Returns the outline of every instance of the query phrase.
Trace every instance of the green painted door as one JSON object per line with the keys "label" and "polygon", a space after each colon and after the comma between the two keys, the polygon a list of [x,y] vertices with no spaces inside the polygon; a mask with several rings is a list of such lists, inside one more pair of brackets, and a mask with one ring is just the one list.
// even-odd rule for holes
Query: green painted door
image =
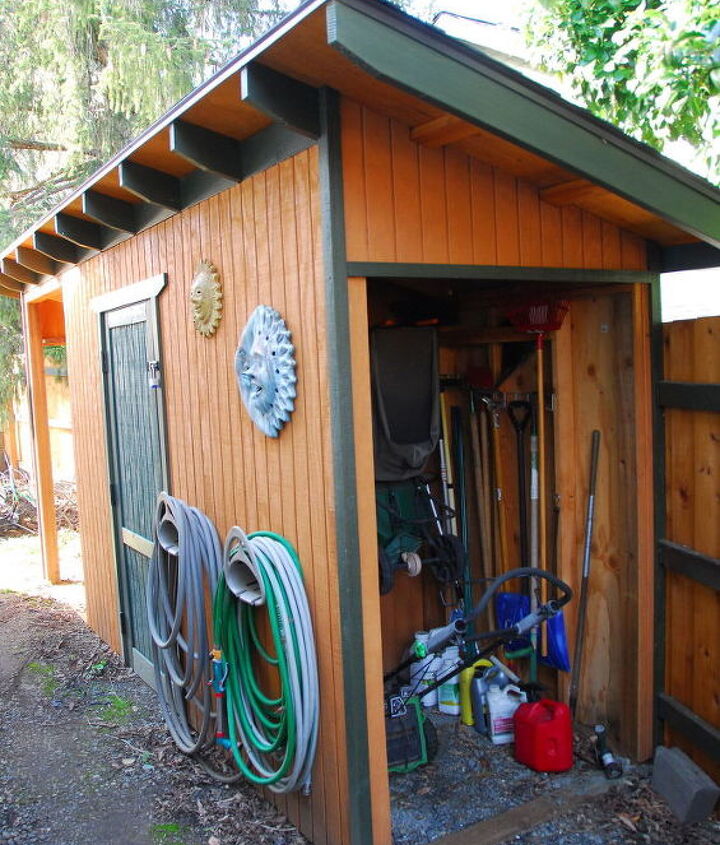
{"label": "green painted door", "polygon": [[145,681],[153,683],[151,643],[145,607],[145,592],[149,561],[152,554],[154,509],[158,493],[168,487],[164,442],[163,415],[156,313],[152,299],[106,312],[103,316],[103,364],[107,410],[107,425],[111,487],[121,606],[121,623],[126,660]]}

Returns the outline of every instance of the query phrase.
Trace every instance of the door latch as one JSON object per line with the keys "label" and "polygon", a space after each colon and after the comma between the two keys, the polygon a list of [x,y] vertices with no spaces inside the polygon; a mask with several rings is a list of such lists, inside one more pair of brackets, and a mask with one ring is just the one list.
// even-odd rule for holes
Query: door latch
{"label": "door latch", "polygon": [[155,360],[147,361],[147,370],[148,386],[152,389],[156,389],[160,387],[160,368],[159,361]]}

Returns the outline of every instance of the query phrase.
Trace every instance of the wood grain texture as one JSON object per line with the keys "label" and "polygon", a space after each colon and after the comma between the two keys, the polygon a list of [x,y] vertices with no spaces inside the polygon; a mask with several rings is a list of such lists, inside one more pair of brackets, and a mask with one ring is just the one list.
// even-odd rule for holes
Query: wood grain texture
{"label": "wood grain texture", "polygon": [[[720,419],[717,414],[666,409],[666,538],[713,557],[720,557]],[[667,692],[711,724],[720,728],[720,593],[673,572],[666,578],[665,668]],[[676,381],[720,383],[720,317],[702,319],[675,322],[664,325],[664,343],[665,379]],[[670,729],[666,739],[681,746],[714,778],[720,776],[720,767],[674,730]]]}
{"label": "wood grain texture", "polygon": [[349,278],[350,339],[352,360],[352,388],[356,467],[356,482],[358,494],[358,525],[362,571],[363,639],[365,654],[365,682],[367,698],[368,746],[370,761],[372,799],[373,839],[376,843],[388,842],[391,838],[390,808],[383,702],[382,663],[382,645],[377,567],[376,518],[374,499],[361,494],[374,486],[374,472],[369,351],[366,280],[362,278]]}
{"label": "wood grain texture", "polygon": [[559,208],[540,200],[540,187],[519,176],[511,161],[505,169],[487,144],[477,143],[464,149],[414,141],[411,127],[346,98],[342,102],[343,170],[347,252],[350,261],[393,261],[402,262],[625,269],[645,269],[644,241],[587,211],[569,205]]}
{"label": "wood grain texture", "polygon": [[[315,628],[322,696],[320,737],[311,798],[293,797],[278,804],[313,842],[331,845],[347,842],[347,772],[332,473],[324,291],[316,149],[312,148],[150,229],[87,262],[64,275],[70,380],[72,384],[79,500],[90,624],[117,649],[120,645],[117,617],[118,602],[106,474],[97,319],[88,304],[92,297],[166,271],[169,283],[159,299],[168,446],[172,494],[200,508],[213,520],[222,538],[233,523],[248,531],[268,529],[284,534],[297,548],[302,561]],[[240,334],[254,308],[262,303],[279,309],[292,332],[297,354],[298,394],[294,416],[276,440],[265,437],[252,423],[241,402],[234,372],[234,356]],[[194,330],[187,297],[196,266],[203,257],[217,265],[224,292],[224,314],[215,335],[206,339]]]}

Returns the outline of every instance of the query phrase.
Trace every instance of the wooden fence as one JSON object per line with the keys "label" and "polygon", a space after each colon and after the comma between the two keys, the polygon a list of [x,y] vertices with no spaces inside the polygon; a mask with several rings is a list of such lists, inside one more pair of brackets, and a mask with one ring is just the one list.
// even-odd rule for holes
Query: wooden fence
{"label": "wooden fence", "polygon": [[713,778],[720,780],[720,348],[720,316],[671,323],[664,326],[664,380],[658,386],[658,401],[664,410],[665,440],[665,530],[660,545],[660,595],[661,599],[657,633],[660,650],[660,682],[657,712],[664,725],[664,742],[684,748]]}

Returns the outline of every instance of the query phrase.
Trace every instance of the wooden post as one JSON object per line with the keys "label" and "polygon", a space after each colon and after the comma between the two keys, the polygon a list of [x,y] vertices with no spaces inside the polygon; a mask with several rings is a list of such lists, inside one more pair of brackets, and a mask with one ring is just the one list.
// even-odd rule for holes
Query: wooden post
{"label": "wooden post", "polygon": [[630,608],[630,618],[636,620],[635,641],[628,653],[634,657],[637,668],[632,694],[635,723],[630,727],[634,742],[634,754],[638,760],[647,760],[653,753],[653,666],[649,656],[653,653],[654,631],[654,556],[655,552],[653,487],[654,483],[653,458],[653,401],[650,338],[650,288],[645,285],[635,285],[632,294],[634,384],[636,468],[637,482],[637,563],[633,593],[634,607]]}
{"label": "wooden post", "polygon": [[390,798],[386,755],[382,676],[382,638],[380,632],[380,611],[377,566],[377,535],[375,505],[370,375],[370,358],[368,337],[367,295],[366,278],[354,277],[348,279],[353,408],[359,533],[362,564],[363,639],[365,655],[369,757],[373,780],[371,785],[373,840],[376,844],[390,840]]}
{"label": "wooden post", "polygon": [[60,579],[55,508],[50,445],[50,433],[45,384],[44,355],[42,340],[42,323],[37,304],[23,303],[30,416],[33,434],[33,458],[36,487],[38,519],[44,577],[52,584],[59,583]]}

